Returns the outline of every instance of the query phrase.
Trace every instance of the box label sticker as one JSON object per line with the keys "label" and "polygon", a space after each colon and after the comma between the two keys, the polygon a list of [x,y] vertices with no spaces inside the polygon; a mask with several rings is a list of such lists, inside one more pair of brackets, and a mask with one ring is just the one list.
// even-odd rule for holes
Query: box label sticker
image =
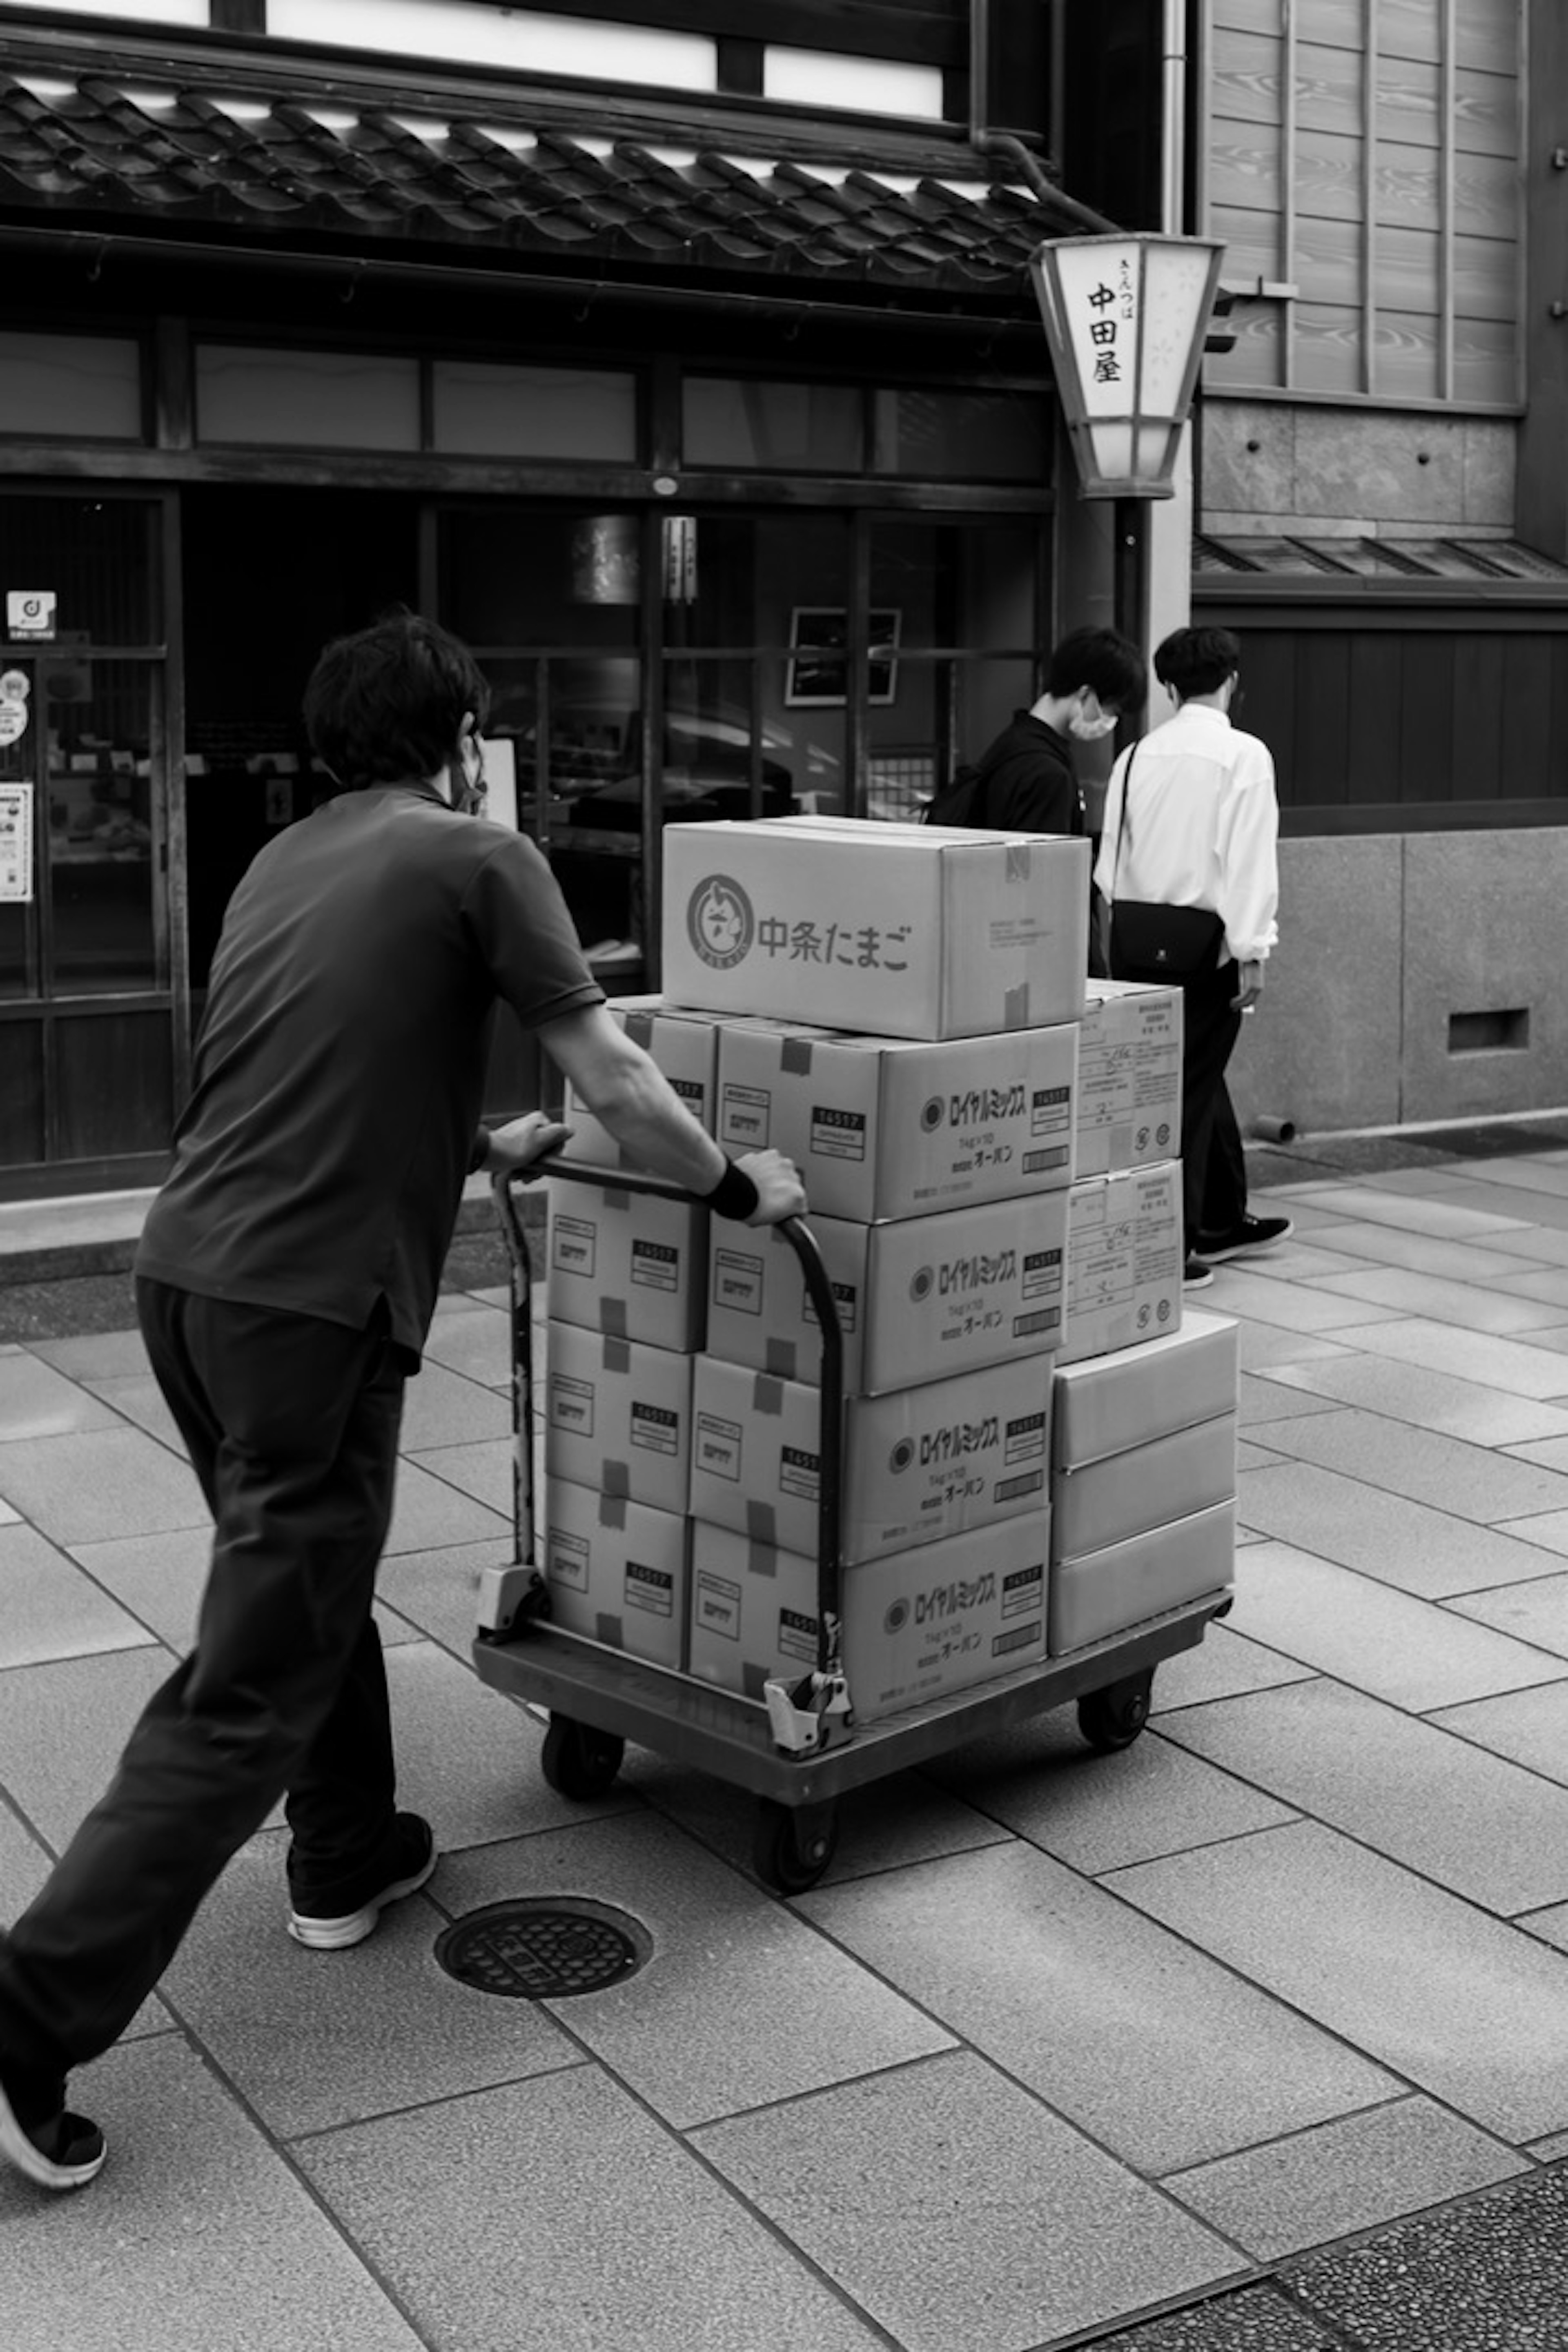
{"label": "box label sticker", "polygon": [[724,1247],[714,1252],[712,1297],[713,1305],[758,1317],[763,1313],[764,1290],[764,1261],[761,1256]]}
{"label": "box label sticker", "polygon": [[814,1104],[811,1114],[809,1150],[814,1157],[863,1163],[867,1156],[867,1122],[864,1114]]}
{"label": "box label sticker", "polygon": [[695,1622],[705,1631],[732,1641],[740,1638],[742,1590],[739,1583],[710,1570],[699,1572],[695,1600]]}
{"label": "box label sticker", "polygon": [[626,1607],[668,1619],[674,1615],[674,1579],[668,1572],[629,1558],[625,1570],[625,1601]]}
{"label": "box label sticker", "polygon": [[720,1141],[750,1149],[766,1148],[770,1139],[771,1099],[767,1090],[731,1081],[722,1087],[721,1104]]}
{"label": "box label sticker", "polygon": [[695,1465],[704,1473],[738,1484],[742,1472],[742,1444],[741,1425],[708,1412],[698,1414],[695,1431]]}
{"label": "box label sticker", "polygon": [[815,1667],[817,1656],[817,1625],[816,1618],[795,1611],[781,1609],[778,1618],[778,1649],[780,1655]]}
{"label": "box label sticker", "polygon": [[680,1414],[667,1408],[633,1401],[630,1415],[630,1444],[636,1447],[671,1458],[679,1453]]}
{"label": "box label sticker", "polygon": [[589,1221],[559,1215],[554,1222],[552,1263],[555,1270],[589,1278],[595,1273],[596,1227]]}
{"label": "box label sticker", "polygon": [[785,1446],[781,1449],[779,1473],[780,1488],[783,1493],[796,1499],[814,1501],[817,1498],[819,1485],[819,1456],[796,1447]]}
{"label": "box label sticker", "polygon": [[583,1436],[591,1436],[594,1432],[595,1391],[592,1383],[565,1374],[552,1373],[548,1384],[550,1423],[552,1426]]}
{"label": "box label sticker", "polygon": [[592,1549],[585,1538],[563,1529],[552,1527],[548,1530],[546,1569],[547,1578],[584,1593],[588,1587]]}
{"label": "box label sticker", "polygon": [[634,1239],[631,1251],[630,1280],[633,1285],[671,1295],[679,1290],[680,1279],[680,1253],[677,1247],[646,1239]]}

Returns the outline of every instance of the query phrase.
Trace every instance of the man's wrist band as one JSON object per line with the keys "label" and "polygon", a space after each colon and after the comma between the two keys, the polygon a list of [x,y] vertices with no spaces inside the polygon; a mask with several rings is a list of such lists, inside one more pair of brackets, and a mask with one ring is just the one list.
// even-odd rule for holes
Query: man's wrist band
{"label": "man's wrist band", "polygon": [[756,1210],[760,1200],[758,1188],[750,1175],[731,1162],[726,1166],[723,1175],[710,1192],[700,1197],[714,1213],[722,1217],[743,1222]]}

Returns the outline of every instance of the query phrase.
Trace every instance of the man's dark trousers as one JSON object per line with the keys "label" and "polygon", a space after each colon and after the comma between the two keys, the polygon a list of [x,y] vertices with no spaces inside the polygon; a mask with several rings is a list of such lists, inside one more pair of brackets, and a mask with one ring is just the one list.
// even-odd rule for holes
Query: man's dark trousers
{"label": "man's dark trousers", "polygon": [[[1224,1075],[1240,1032],[1241,1012],[1230,1003],[1239,983],[1239,968],[1234,961],[1185,977],[1182,982],[1184,1025],[1182,1133],[1184,1246],[1189,1255],[1201,1254],[1200,1234],[1235,1234],[1245,1216],[1247,1205],[1245,1158]],[[1116,978],[1170,987],[1171,975],[1116,961]]]}
{"label": "man's dark trousers", "polygon": [[112,2044],[163,1973],[199,1905],[226,1863],[286,1791],[294,1843],[288,1866],[294,1896],[316,1899],[355,1874],[392,1832],[395,1781],[384,1664],[371,1612],[375,1572],[391,1515],[405,1373],[386,1334],[199,1297],[143,1279],[137,1300],[147,1351],[215,1517],[214,1554],[194,1650],[149,1701],[107,1793],[88,1816],[38,1896],[0,1945],[0,2052],[20,2068],[63,2074]]}

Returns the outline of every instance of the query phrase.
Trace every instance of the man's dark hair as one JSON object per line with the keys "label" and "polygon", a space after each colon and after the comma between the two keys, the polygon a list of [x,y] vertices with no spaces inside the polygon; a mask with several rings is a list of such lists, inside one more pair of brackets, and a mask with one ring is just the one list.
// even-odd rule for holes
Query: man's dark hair
{"label": "man's dark hair", "polygon": [[386,614],[370,627],[331,642],[319,657],[305,691],[303,711],[311,748],[345,789],[431,777],[453,758],[465,714],[472,712],[481,730],[489,709],[489,689],[472,655],[456,637],[416,614],[401,609]]}
{"label": "man's dark hair", "polygon": [[1240,641],[1230,630],[1215,626],[1186,626],[1174,631],[1155,649],[1154,668],[1157,678],[1183,702],[1195,695],[1214,693],[1240,667]]}
{"label": "man's dark hair", "polygon": [[1147,669],[1142,651],[1134,642],[1113,629],[1085,627],[1072,632],[1053,649],[1047,667],[1047,692],[1055,697],[1068,697],[1087,685],[1096,695],[1102,707],[1112,706],[1121,714],[1138,712],[1147,697]]}

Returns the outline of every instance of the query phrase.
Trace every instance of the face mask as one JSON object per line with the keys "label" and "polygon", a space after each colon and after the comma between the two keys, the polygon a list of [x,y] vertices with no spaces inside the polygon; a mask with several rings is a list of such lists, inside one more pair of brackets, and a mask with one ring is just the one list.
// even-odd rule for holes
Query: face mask
{"label": "face mask", "polygon": [[1068,721],[1068,730],[1070,736],[1080,741],[1092,742],[1101,740],[1113,732],[1119,722],[1117,717],[1102,715],[1093,719],[1086,719],[1080,714],[1075,714]]}

